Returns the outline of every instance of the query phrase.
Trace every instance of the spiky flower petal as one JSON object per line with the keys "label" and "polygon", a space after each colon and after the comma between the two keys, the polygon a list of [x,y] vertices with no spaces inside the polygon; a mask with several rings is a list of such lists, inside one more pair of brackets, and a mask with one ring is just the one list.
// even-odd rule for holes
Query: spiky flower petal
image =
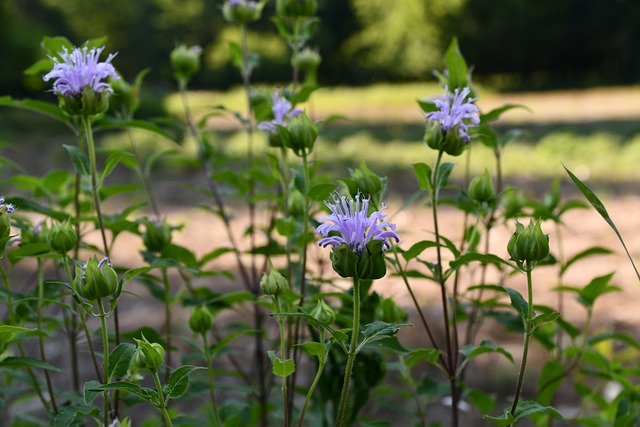
{"label": "spiky flower petal", "polygon": [[480,121],[478,107],[473,103],[476,99],[472,98],[467,99],[471,90],[467,87],[455,89],[454,93],[451,93],[447,86],[445,95],[433,101],[438,110],[426,114],[425,116],[431,123],[438,122],[442,131],[447,132],[457,127],[460,138],[466,143],[471,139],[468,133],[469,128],[478,125]]}

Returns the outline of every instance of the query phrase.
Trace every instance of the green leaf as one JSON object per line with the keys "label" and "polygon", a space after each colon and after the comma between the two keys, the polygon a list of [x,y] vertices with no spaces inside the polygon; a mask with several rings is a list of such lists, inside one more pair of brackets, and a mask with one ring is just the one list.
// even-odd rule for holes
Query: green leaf
{"label": "green leaf", "polygon": [[464,87],[469,85],[468,80],[468,68],[465,60],[460,51],[457,39],[454,37],[445,54],[444,60],[448,73],[449,89],[452,90],[456,88]]}
{"label": "green leaf", "polygon": [[277,376],[282,378],[286,378],[295,372],[295,361],[291,358],[283,360],[275,355],[275,352],[269,350],[268,355],[272,362],[272,370],[273,374]]}
{"label": "green leaf", "polygon": [[565,166],[563,165],[566,171],[577,187],[578,187],[589,202],[610,226],[618,237],[630,261],[639,280],[640,280],[640,273],[637,268],[618,229],[612,220],[603,204],[595,194],[578,178]]}
{"label": "green leaf", "polygon": [[40,256],[45,255],[50,253],[51,249],[49,245],[45,243],[30,243],[19,247],[10,251],[7,256],[10,262],[14,264],[25,258],[36,258]]}
{"label": "green leaf", "polygon": [[503,355],[513,363],[514,363],[514,359],[510,352],[503,348],[498,346],[489,340],[484,340],[478,345],[467,345],[458,351],[465,357],[464,364],[468,363],[472,359],[482,354],[489,353],[499,353]]}
{"label": "green leaf", "polygon": [[230,53],[232,63],[236,68],[241,69],[243,68],[243,58],[241,45],[237,43],[232,41],[228,41],[228,45]]}
{"label": "green leaf", "polygon": [[326,359],[327,351],[327,347],[323,343],[317,342],[306,342],[298,345],[302,346],[308,355],[317,357],[321,362]]}
{"label": "green leaf", "polygon": [[122,377],[126,375],[130,365],[135,349],[135,345],[128,343],[121,343],[112,351],[109,357],[108,376],[109,380],[114,377]]}
{"label": "green leaf", "polygon": [[532,329],[535,330],[540,324],[557,320],[560,316],[560,313],[555,311],[549,311],[540,314],[532,319]]}
{"label": "green leaf", "polygon": [[591,307],[597,298],[606,293],[623,290],[619,287],[614,285],[609,285],[609,281],[613,278],[614,272],[606,275],[595,278],[579,292],[578,301],[586,307]]}
{"label": "green leaf", "polygon": [[68,152],[75,170],[79,174],[85,176],[89,176],[90,170],[89,161],[85,152],[77,147],[65,144],[63,146]]}
{"label": "green leaf", "polygon": [[400,343],[397,336],[390,337],[385,337],[372,341],[366,343],[366,348],[372,348],[386,350],[392,352],[396,354],[405,355],[410,353],[409,349]]}
{"label": "green leaf", "polygon": [[460,267],[468,264],[472,262],[479,262],[484,265],[487,264],[494,264],[501,270],[502,265],[506,265],[515,268],[515,266],[510,263],[502,258],[492,254],[486,254],[475,252],[470,252],[465,254],[464,254],[452,261],[450,263],[451,268],[456,269]]}
{"label": "green leaf", "polygon": [[312,186],[309,190],[307,195],[309,199],[321,202],[328,199],[331,194],[336,188],[335,184],[319,183],[321,184],[316,184]]}
{"label": "green leaf", "polygon": [[59,373],[63,372],[62,370],[39,359],[31,357],[8,357],[0,361],[0,368],[10,368],[14,369],[29,368],[35,368],[48,370]]}
{"label": "green leaf", "polygon": [[73,128],[69,121],[69,119],[61,110],[57,105],[46,102],[28,99],[20,100],[14,100],[9,96],[2,96],[0,99],[0,106],[5,106],[36,112],[59,121],[72,128]]}
{"label": "green leaf", "polygon": [[366,325],[362,328],[361,333],[364,337],[363,341],[360,344],[357,349],[357,352],[366,345],[371,342],[388,338],[395,336],[401,326],[410,326],[409,324],[389,323],[380,321],[376,321]]}
{"label": "green leaf", "polygon": [[86,388],[86,391],[93,392],[101,392],[111,390],[123,390],[134,394],[140,397],[146,401],[154,405],[157,404],[158,399],[158,395],[156,391],[152,389],[140,387],[137,385],[124,381],[117,381],[106,384],[101,384],[89,387]]}
{"label": "green leaf", "polygon": [[92,403],[101,393],[92,389],[102,384],[96,380],[92,380],[85,383],[83,389],[83,395],[84,401],[86,405],[91,405]]}
{"label": "green leaf", "polygon": [[449,177],[455,165],[454,163],[449,162],[445,162],[440,165],[436,178],[436,189],[441,189],[447,186]]}
{"label": "green leaf", "polygon": [[135,158],[130,153],[122,152],[118,152],[110,155],[106,158],[105,164],[101,172],[99,177],[100,181],[102,181],[111,174],[111,173],[120,162],[125,158]]}
{"label": "green leaf", "polygon": [[537,400],[543,404],[550,404],[556,392],[561,385],[564,378],[564,366],[556,360],[549,360],[544,365],[538,380],[538,389]]}
{"label": "green leaf", "polygon": [[427,164],[423,163],[416,163],[412,165],[419,185],[420,190],[431,192],[431,168]]}
{"label": "green leaf", "polygon": [[412,350],[406,357],[404,362],[406,366],[410,368],[414,366],[423,361],[424,361],[430,364],[435,364],[437,361],[441,353],[438,349],[432,348],[421,348]]}
{"label": "green leaf", "polygon": [[168,398],[178,398],[184,395],[189,385],[189,374],[195,370],[204,369],[206,368],[196,366],[186,365],[187,366],[182,366],[176,369],[170,374],[168,382],[162,389]]}
{"label": "green leaf", "polygon": [[522,296],[519,292],[512,288],[504,287],[509,296],[511,301],[511,304],[516,310],[520,315],[523,320],[526,320],[528,313],[528,304],[526,300]]}
{"label": "green leaf", "polygon": [[402,253],[403,258],[407,261],[411,260],[419,255],[425,250],[429,248],[439,246],[439,244],[434,241],[424,240],[414,244],[406,251]]}
{"label": "green leaf", "polygon": [[501,115],[505,112],[517,108],[521,108],[526,110],[531,113],[533,113],[531,109],[524,105],[518,104],[507,104],[492,110],[487,113],[480,115],[481,123],[487,123],[493,121],[498,120]]}
{"label": "green leaf", "polygon": [[493,396],[481,390],[477,389],[472,389],[468,391],[467,396],[470,402],[477,408],[480,413],[488,413],[493,411],[496,402]]}
{"label": "green leaf", "polygon": [[122,128],[131,129],[139,129],[148,131],[172,141],[176,141],[175,137],[157,125],[151,122],[143,120],[125,120],[112,117],[105,117],[95,124],[96,129],[118,129]]}
{"label": "green leaf", "polygon": [[568,269],[572,265],[578,261],[591,256],[598,255],[606,255],[614,253],[611,249],[603,247],[595,246],[587,249],[583,251],[578,253],[566,261],[561,268],[560,274],[564,274]]}
{"label": "green leaf", "polygon": [[26,334],[31,335],[39,333],[37,329],[35,328],[32,329],[21,327],[0,323],[0,346],[6,346],[11,343],[15,341],[18,336],[23,333]]}
{"label": "green leaf", "polygon": [[544,406],[534,401],[521,401],[516,409],[515,414],[515,421],[536,413],[545,413],[554,417],[562,419],[562,415],[554,408],[550,406]]}

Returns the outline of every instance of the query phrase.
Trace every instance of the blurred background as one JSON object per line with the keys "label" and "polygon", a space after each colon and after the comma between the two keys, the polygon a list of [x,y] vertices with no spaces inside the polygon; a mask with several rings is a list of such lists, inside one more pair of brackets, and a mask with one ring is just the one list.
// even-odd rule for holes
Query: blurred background
{"label": "blurred background", "polygon": [[[376,82],[405,82],[430,80],[431,70],[442,68],[441,56],[453,37],[457,36],[467,61],[474,66],[474,76],[477,82],[500,91],[579,88],[637,83],[640,75],[640,6],[635,0],[539,0],[534,2],[522,0],[319,0],[319,28],[311,46],[318,48],[323,58],[319,76],[321,85],[366,85]],[[5,0],[0,3],[0,64],[0,93],[13,95],[40,94],[47,86],[37,78],[26,78],[21,72],[42,56],[39,45],[43,36],[64,35],[77,45],[93,37],[108,36],[107,51],[118,51],[117,68],[129,80],[141,69],[151,67],[148,83],[162,87],[172,80],[168,54],[177,43],[198,44],[204,48],[204,69],[192,83],[192,88],[224,89],[240,83],[237,71],[231,66],[226,40],[237,39],[237,27],[226,24],[221,15],[222,0]],[[271,18],[274,6],[272,1],[266,7],[262,20],[250,26],[249,46],[261,54],[261,63],[253,79],[260,82],[281,82],[290,72],[288,48],[275,32]]]}

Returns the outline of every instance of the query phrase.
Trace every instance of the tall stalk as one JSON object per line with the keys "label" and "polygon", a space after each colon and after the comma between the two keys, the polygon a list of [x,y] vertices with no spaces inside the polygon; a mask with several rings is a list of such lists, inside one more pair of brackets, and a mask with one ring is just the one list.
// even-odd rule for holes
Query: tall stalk
{"label": "tall stalk", "polygon": [[[37,263],[38,289],[37,316],[37,327],[39,331],[42,331],[43,306],[44,302],[44,283],[42,261],[39,257]],[[45,369],[44,372],[45,380],[49,395],[51,404],[54,414],[58,415],[58,410],[51,380],[49,370]],[[38,345],[40,357],[43,362],[47,362],[46,354],[44,348],[44,341],[43,334],[38,334]]]}
{"label": "tall stalk", "polygon": [[335,424],[335,427],[341,427],[343,424],[347,406],[350,383],[352,371],[356,354],[360,324],[360,285],[358,277],[353,277],[353,319],[351,340],[349,350],[345,372],[342,391]]}
{"label": "tall stalk", "polygon": [[209,386],[209,391],[210,399],[216,423],[216,427],[220,427],[223,426],[220,418],[216,399],[215,395],[214,382],[214,376],[211,356],[209,352],[209,346],[207,336],[207,332],[203,332],[202,334],[203,344],[203,348],[207,367]]}

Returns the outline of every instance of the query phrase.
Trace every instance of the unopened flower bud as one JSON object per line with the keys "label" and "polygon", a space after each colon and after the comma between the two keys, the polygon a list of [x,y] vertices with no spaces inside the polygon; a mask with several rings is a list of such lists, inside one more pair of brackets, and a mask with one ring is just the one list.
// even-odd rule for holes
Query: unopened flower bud
{"label": "unopened flower bud", "polygon": [[128,83],[124,78],[121,78],[112,82],[111,87],[113,91],[113,97],[110,98],[110,105],[113,111],[122,113],[126,116],[133,113],[138,109],[140,102],[140,95],[137,87]]}
{"label": "unopened flower bud", "polygon": [[145,227],[145,231],[142,235],[143,242],[148,252],[161,253],[172,241],[171,226],[164,220],[160,220],[156,218],[150,219],[145,218],[141,220]]}
{"label": "unopened flower bud", "polygon": [[476,201],[490,203],[494,201],[496,197],[496,193],[493,181],[486,168],[484,172],[481,176],[474,177],[469,184],[468,193],[471,198]]}
{"label": "unopened flower bud", "polygon": [[509,188],[504,192],[504,196],[502,200],[504,213],[503,214],[505,218],[514,218],[522,215],[522,211],[526,204],[525,198],[524,197],[519,189]]}
{"label": "unopened flower bud", "polygon": [[286,132],[281,132],[281,137],[285,146],[291,148],[297,156],[301,156],[305,153],[310,153],[313,149],[315,143],[318,136],[318,127],[308,118],[306,114],[300,114],[291,118],[290,122],[286,125]]}
{"label": "unopened flower bud", "polygon": [[340,179],[347,185],[350,195],[354,198],[360,194],[364,197],[369,197],[376,201],[383,191],[386,185],[386,178],[378,176],[368,168],[362,160],[359,169],[350,170],[350,178],[344,179]]}
{"label": "unopened flower bud", "polygon": [[542,232],[541,226],[539,221],[534,222],[530,221],[529,225],[525,228],[520,222],[516,223],[516,230],[508,243],[507,248],[509,254],[512,260],[516,261],[521,268],[524,262],[536,262],[545,258],[549,253],[549,237]]}
{"label": "unopened flower bud", "polygon": [[210,330],[212,324],[213,318],[209,310],[206,306],[196,306],[192,311],[191,315],[189,319],[189,326],[192,331],[196,333],[203,334]]}
{"label": "unopened flower bud", "polygon": [[288,209],[289,215],[295,217],[303,214],[305,206],[305,202],[304,197],[300,191],[294,188],[289,194],[288,199]]}
{"label": "unopened flower bud", "polygon": [[383,322],[390,323],[401,323],[406,322],[408,318],[408,314],[400,307],[390,298],[384,298],[380,300],[380,301],[376,309],[376,315],[377,319]]}
{"label": "unopened flower bud", "polygon": [[[316,70],[321,62],[321,57],[317,50],[309,48],[304,48],[296,57],[292,59],[292,65],[297,65],[299,69],[307,72],[311,71]],[[297,63],[293,63],[294,59]]]}
{"label": "unopened flower bud", "polygon": [[132,360],[133,365],[140,369],[147,369],[152,372],[157,372],[158,368],[163,364],[164,360],[165,351],[161,344],[157,343],[151,343],[143,336],[141,340],[135,339],[137,346],[134,352]]}
{"label": "unopened flower bud", "polygon": [[333,324],[335,320],[336,316],[334,310],[321,299],[317,303],[316,307],[311,311],[310,315],[316,320],[321,323],[329,325]]}
{"label": "unopened flower bud", "polygon": [[317,6],[316,0],[276,0],[276,15],[283,17],[307,17],[314,16],[316,12]]}
{"label": "unopened flower bud", "polygon": [[91,86],[87,85],[79,96],[67,97],[60,95],[58,96],[60,108],[67,114],[71,116],[94,116],[104,113],[108,109],[110,92],[108,91],[96,92]]}
{"label": "unopened flower bud", "polygon": [[183,44],[181,44],[172,51],[170,56],[172,65],[174,70],[174,75],[179,82],[186,83],[200,68],[200,58],[202,51],[201,46],[193,46],[188,48]]}
{"label": "unopened flower bud", "polygon": [[113,295],[118,289],[118,279],[117,274],[113,268],[109,265],[107,257],[98,262],[95,256],[89,260],[84,268],[76,266],[75,276],[73,284],[73,289],[77,295],[90,301],[94,301],[106,297]]}
{"label": "unopened flower bud", "polygon": [[288,287],[288,283],[285,277],[279,272],[274,268],[270,268],[269,273],[264,273],[261,279],[260,283],[260,287],[265,295],[271,295],[275,296],[281,293]]}
{"label": "unopened flower bud", "polygon": [[70,222],[68,220],[60,224],[54,223],[48,234],[48,242],[53,250],[61,254],[65,254],[70,250],[76,247],[78,242],[78,238],[74,229]]}
{"label": "unopened flower bud", "polygon": [[251,0],[227,0],[224,4],[222,10],[224,18],[229,22],[240,23],[252,22],[260,19],[261,14],[264,3]]}

